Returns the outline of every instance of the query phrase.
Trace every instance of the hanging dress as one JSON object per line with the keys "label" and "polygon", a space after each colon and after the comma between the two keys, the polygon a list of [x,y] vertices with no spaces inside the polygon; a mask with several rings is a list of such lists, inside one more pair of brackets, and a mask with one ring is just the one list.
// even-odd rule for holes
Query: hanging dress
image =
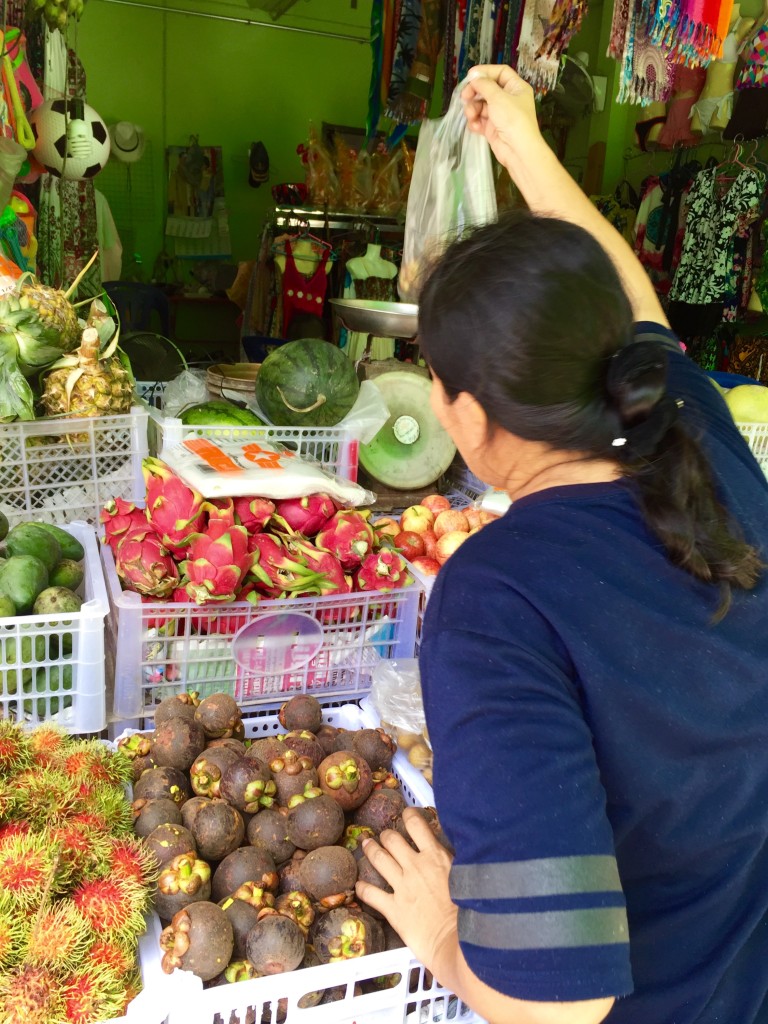
{"label": "hanging dress", "polygon": [[[290,240],[284,244],[286,258],[282,281],[283,323],[283,337],[292,338],[291,327],[296,320],[296,327],[314,322],[306,319],[310,316],[320,322],[314,326],[319,331],[322,324],[326,294],[328,285],[328,264],[330,256],[330,250],[324,251],[312,276],[308,278],[297,268]],[[324,331],[320,334],[312,333],[313,337],[324,337]],[[306,337],[305,333],[294,337]]]}

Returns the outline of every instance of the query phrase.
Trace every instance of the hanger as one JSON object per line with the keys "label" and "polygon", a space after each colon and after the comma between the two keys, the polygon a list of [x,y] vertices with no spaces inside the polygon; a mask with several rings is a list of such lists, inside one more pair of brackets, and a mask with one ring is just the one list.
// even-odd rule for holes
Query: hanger
{"label": "hanger", "polygon": [[[284,236],[282,240],[271,245],[271,253],[276,254],[288,255],[285,246],[288,241],[292,244],[301,240],[307,239],[312,241],[314,250],[320,249],[323,253],[327,253],[329,259],[334,260],[338,258],[338,255],[331,244],[323,240],[309,231],[309,227],[305,226],[302,230],[292,235]],[[318,253],[317,255],[302,255],[301,259],[313,260],[319,263],[326,257]]]}
{"label": "hanger", "polygon": [[[717,166],[719,172],[716,177],[717,182],[733,181],[737,178],[742,170],[750,170],[752,168],[742,160],[744,139],[741,135],[737,135],[734,140],[732,149],[727,159],[720,162]],[[735,173],[730,173],[734,168],[738,168]]]}

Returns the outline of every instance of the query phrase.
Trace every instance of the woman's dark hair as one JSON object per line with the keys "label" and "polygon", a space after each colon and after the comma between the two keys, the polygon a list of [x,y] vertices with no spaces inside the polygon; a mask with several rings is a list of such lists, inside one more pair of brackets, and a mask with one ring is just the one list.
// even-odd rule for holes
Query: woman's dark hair
{"label": "woman's dark hair", "polygon": [[419,338],[422,351],[452,402],[461,391],[471,394],[483,408],[491,424],[524,439],[543,442],[558,450],[580,452],[585,458],[618,460],[625,475],[636,481],[645,521],[662,543],[671,561],[702,581],[718,585],[722,591],[717,617],[723,617],[730,604],[732,587],[752,589],[764,565],[716,495],[713,477],[705,454],[677,417],[677,403],[666,394],[667,352],[662,342],[635,341],[632,309],[611,260],[596,240],[578,225],[517,210],[452,245],[429,274],[420,295]]}

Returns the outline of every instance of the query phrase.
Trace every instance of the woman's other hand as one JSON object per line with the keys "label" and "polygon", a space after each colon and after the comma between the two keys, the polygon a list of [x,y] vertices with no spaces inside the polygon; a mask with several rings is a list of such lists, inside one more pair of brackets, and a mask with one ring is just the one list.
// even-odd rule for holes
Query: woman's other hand
{"label": "woman's other hand", "polygon": [[499,162],[508,167],[510,162],[515,156],[519,156],[532,141],[540,138],[533,89],[512,68],[502,65],[480,65],[471,69],[468,75],[469,82],[461,93],[469,129],[485,136]]}

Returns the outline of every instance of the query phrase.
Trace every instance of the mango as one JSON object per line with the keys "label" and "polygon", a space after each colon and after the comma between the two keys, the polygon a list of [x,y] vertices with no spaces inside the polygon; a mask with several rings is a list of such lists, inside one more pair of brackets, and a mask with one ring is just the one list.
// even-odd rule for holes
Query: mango
{"label": "mango", "polygon": [[47,587],[49,578],[47,566],[35,556],[23,554],[10,557],[0,568],[0,591],[8,596],[14,602],[18,614],[26,614],[30,612],[39,593]]}
{"label": "mango", "polygon": [[38,526],[47,532],[57,540],[61,548],[62,558],[80,561],[85,557],[85,551],[81,543],[73,536],[63,529],[53,524],[43,523],[31,524]]}
{"label": "mango", "polygon": [[21,523],[14,527],[7,536],[6,547],[11,556],[33,556],[42,562],[48,572],[52,571],[62,558],[61,546],[56,538],[37,524],[29,523]]}

